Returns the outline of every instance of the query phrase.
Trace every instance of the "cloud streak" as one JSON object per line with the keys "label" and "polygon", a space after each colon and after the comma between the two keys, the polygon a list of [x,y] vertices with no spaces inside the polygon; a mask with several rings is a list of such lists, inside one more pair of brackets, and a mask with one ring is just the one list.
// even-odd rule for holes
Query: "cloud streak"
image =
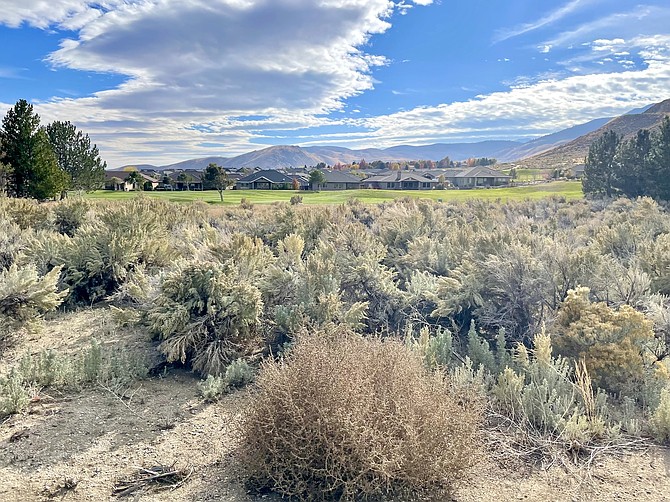
{"label": "cloud streak", "polygon": [[493,43],[498,43],[539,29],[551,24],[555,23],[572,14],[592,2],[594,0],[573,0],[553,11],[539,19],[529,23],[522,24],[512,28],[498,31],[493,38]]}

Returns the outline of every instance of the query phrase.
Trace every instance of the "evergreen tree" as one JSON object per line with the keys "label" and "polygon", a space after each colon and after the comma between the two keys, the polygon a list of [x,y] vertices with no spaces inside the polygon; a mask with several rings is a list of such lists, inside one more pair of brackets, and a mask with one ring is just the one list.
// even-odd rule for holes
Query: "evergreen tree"
{"label": "evergreen tree", "polygon": [[51,198],[61,193],[67,188],[69,181],[68,174],[61,170],[58,164],[56,156],[53,151],[46,131],[41,127],[35,135],[33,147],[30,158],[31,171],[30,177],[27,181],[28,191],[29,196],[41,200]]}
{"label": "evergreen tree", "polygon": [[318,169],[314,169],[314,170],[310,172],[309,177],[310,184],[313,190],[316,185],[316,190],[318,191],[322,185],[326,183],[326,176],[322,171]]}
{"label": "evergreen tree", "polygon": [[223,167],[214,163],[210,163],[206,168],[202,180],[204,189],[213,189],[218,190],[221,202],[224,202],[223,191],[233,184],[233,180],[230,179]]}
{"label": "evergreen tree", "polygon": [[635,138],[621,143],[617,152],[615,169],[616,173],[613,183],[613,187],[623,194],[629,197],[636,197],[648,194],[653,183],[650,179],[650,167],[649,162],[652,145],[652,141],[651,136],[648,130],[639,130]]}
{"label": "evergreen tree", "polygon": [[650,156],[650,165],[651,177],[653,181],[651,185],[653,189],[649,195],[655,198],[663,200],[670,200],[670,117],[666,116],[663,121],[660,128],[653,138],[653,144]]}
{"label": "evergreen tree", "polygon": [[0,162],[0,195],[6,194],[10,186],[13,171],[10,165],[2,162]]}
{"label": "evergreen tree", "polygon": [[21,98],[7,113],[3,119],[0,131],[0,143],[2,143],[5,156],[2,161],[11,166],[12,171],[7,188],[9,194],[18,197],[28,197],[32,195],[29,188],[29,183],[33,176],[33,169],[32,158],[35,145],[35,138],[39,128],[40,118],[33,110],[33,106]]}
{"label": "evergreen tree", "polygon": [[90,191],[100,188],[104,182],[106,163],[101,160],[97,146],[91,144],[89,136],[77,130],[75,126],[69,122],[56,121],[47,126],[46,130],[53,150],[56,156],[59,167],[70,176],[70,183],[68,188],[77,190]]}
{"label": "evergreen tree", "polygon": [[610,131],[605,132],[601,137],[594,141],[589,149],[585,164],[584,177],[582,182],[584,193],[589,194],[605,195],[610,198],[613,194],[613,185],[615,181],[615,160],[617,152],[621,139],[619,135],[614,131]]}

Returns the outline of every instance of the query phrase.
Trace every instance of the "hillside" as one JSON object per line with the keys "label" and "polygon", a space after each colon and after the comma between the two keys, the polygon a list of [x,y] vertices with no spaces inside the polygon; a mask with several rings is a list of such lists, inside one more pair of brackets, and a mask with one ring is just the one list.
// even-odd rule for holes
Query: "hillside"
{"label": "hillside", "polygon": [[319,157],[306,151],[297,146],[280,145],[282,146],[273,146],[241,155],[227,160],[223,163],[224,167],[232,168],[253,167],[259,167],[265,169],[269,169],[281,167],[292,167],[313,166],[322,161]]}
{"label": "hillside", "polygon": [[517,163],[526,167],[533,168],[566,167],[583,162],[593,141],[607,131],[614,131],[618,134],[628,138],[641,129],[648,129],[652,130],[658,127],[666,115],[670,114],[670,98],[651,107],[639,114],[628,114],[616,117],[597,129],[581,136],[573,140],[543,153],[522,160]]}
{"label": "hillside", "polygon": [[203,169],[212,162],[228,168],[257,167],[264,169],[312,166],[322,163],[329,165],[347,164],[365,159],[368,163],[376,161],[391,162],[397,161],[426,160],[438,161],[446,157],[456,160],[463,160],[473,157],[479,158],[483,157],[496,158],[500,162],[515,162],[527,167],[538,168],[557,166],[568,166],[582,162],[592,141],[607,130],[614,130],[625,136],[629,136],[643,128],[654,129],[666,114],[670,113],[670,99],[660,103],[636,109],[616,118],[609,117],[596,119],[526,142],[503,140],[492,140],[469,143],[438,143],[426,145],[398,145],[383,149],[371,148],[358,150],[337,146],[316,146],[304,147],[289,145],[272,146],[243,154],[232,158],[217,156],[192,159],[158,167],[145,165],[137,166],[142,169],[169,169],[173,170],[188,169]]}
{"label": "hillside", "polygon": [[224,165],[229,159],[225,157],[213,156],[212,157],[208,157],[188,160],[168,165],[162,166],[156,169],[163,170],[204,170],[211,162],[220,165]]}
{"label": "hillside", "polygon": [[612,117],[597,119],[562,130],[552,134],[546,135],[505,151],[496,158],[501,162],[513,162],[543,153],[591,132],[598,129],[610,121]]}

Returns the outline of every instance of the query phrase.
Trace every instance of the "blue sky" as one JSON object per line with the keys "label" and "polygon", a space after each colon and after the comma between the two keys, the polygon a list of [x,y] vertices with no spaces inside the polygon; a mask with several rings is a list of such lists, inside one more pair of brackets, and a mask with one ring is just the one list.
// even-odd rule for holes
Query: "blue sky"
{"label": "blue sky", "polygon": [[216,155],[231,156],[275,144],[336,145],[354,148],[502,139],[524,140],[670,98],[670,3],[666,0],[468,0],[112,0],[93,2],[78,0],[0,0],[0,110],[2,114],[21,97],[33,102],[43,122],[68,119],[90,135],[111,167],[131,163],[165,164],[190,158]]}

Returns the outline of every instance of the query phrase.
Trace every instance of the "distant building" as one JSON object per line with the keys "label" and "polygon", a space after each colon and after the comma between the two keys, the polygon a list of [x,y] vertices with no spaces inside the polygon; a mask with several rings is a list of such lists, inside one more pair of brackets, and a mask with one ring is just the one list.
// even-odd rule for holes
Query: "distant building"
{"label": "distant building", "polygon": [[461,188],[492,187],[508,185],[512,179],[511,176],[505,174],[500,171],[484,166],[477,166],[468,168],[452,168],[443,170],[445,180],[450,182],[454,186]]}
{"label": "distant building", "polygon": [[243,190],[289,190],[293,188],[293,179],[285,174],[271,169],[252,173],[239,179],[236,184],[236,189]]}
{"label": "distant building", "polygon": [[336,171],[322,170],[323,173],[326,179],[325,183],[319,187],[322,190],[341,190],[360,189],[362,185],[362,179],[340,171]]}
{"label": "distant building", "polygon": [[[148,188],[152,190],[158,186],[159,182],[156,178],[135,170],[106,170],[104,186],[106,190],[123,191],[130,191]],[[133,172],[137,172],[142,180],[142,186],[140,187],[136,186],[133,182],[128,180],[129,175]]]}
{"label": "distant building", "polygon": [[429,190],[435,188],[439,182],[435,179],[430,179],[415,172],[398,170],[372,176],[362,181],[363,186],[368,188],[385,189],[410,190]]}

